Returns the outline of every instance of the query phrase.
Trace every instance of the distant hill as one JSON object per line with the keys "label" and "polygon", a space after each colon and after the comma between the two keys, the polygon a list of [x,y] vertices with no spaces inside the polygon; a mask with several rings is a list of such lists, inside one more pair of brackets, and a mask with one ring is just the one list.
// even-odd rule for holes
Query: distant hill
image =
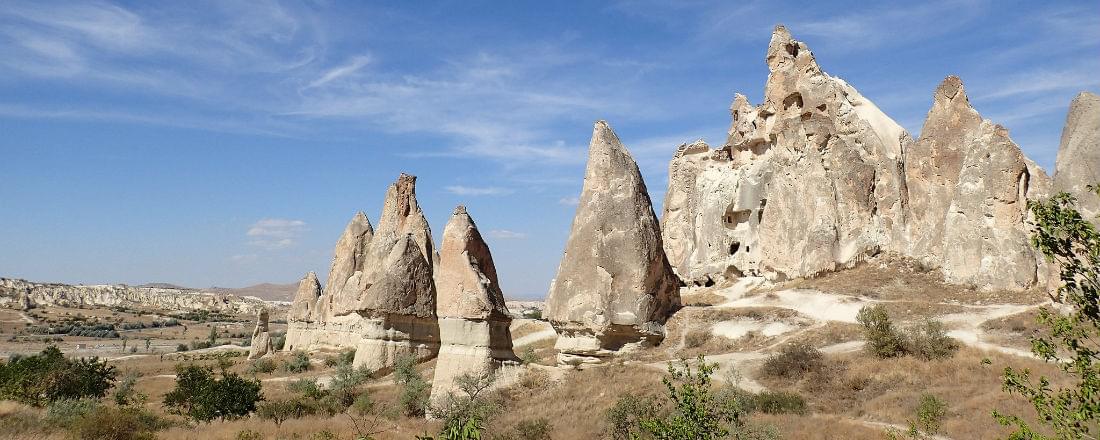
{"label": "distant hill", "polygon": [[215,292],[233,294],[239,296],[252,296],[260,298],[267,301],[292,301],[297,289],[297,283],[284,284],[262,283],[256,285],[239,288],[229,288],[213,287],[202,290]]}

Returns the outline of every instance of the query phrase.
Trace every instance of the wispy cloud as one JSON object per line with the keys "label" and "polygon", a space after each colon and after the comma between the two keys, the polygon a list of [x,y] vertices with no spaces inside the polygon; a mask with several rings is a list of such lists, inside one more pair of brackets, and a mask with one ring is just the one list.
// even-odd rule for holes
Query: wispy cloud
{"label": "wispy cloud", "polygon": [[508,230],[499,229],[495,229],[489,231],[488,235],[492,238],[500,239],[505,240],[510,240],[523,239],[527,238],[527,234]]}
{"label": "wispy cloud", "polygon": [[558,205],[569,206],[577,206],[579,203],[579,197],[566,197],[558,200]]}
{"label": "wispy cloud", "polygon": [[369,63],[371,59],[367,56],[353,56],[347,63],[324,72],[322,76],[308,84],[306,88],[319,87],[341,78],[351,75],[358,71]]}
{"label": "wispy cloud", "polygon": [[505,195],[514,193],[514,190],[500,187],[473,187],[457,185],[451,185],[444,188],[447,192],[458,195],[473,196],[490,196]]}
{"label": "wispy cloud", "polygon": [[258,221],[251,225],[245,235],[250,238],[249,244],[270,250],[287,248],[294,245],[301,234],[307,230],[305,221],[297,220],[274,218],[265,218]]}

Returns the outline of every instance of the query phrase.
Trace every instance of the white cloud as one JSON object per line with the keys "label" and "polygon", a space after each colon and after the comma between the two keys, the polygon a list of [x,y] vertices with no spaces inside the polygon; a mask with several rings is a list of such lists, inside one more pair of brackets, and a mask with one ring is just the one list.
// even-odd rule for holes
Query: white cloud
{"label": "white cloud", "polygon": [[565,197],[567,198],[562,198],[558,200],[558,205],[569,206],[575,206],[579,204],[579,197]]}
{"label": "white cloud", "polygon": [[470,187],[458,185],[454,185],[450,186],[446,186],[445,190],[453,194],[469,196],[491,196],[512,194],[515,191],[510,189],[497,187]]}
{"label": "white cloud", "polygon": [[287,248],[294,245],[298,237],[307,230],[305,221],[297,220],[270,218],[266,218],[258,221],[251,225],[245,235],[251,238],[249,244],[270,250]]}
{"label": "white cloud", "polygon": [[500,239],[504,240],[519,239],[523,239],[527,238],[527,234],[508,230],[499,229],[495,229],[489,231],[488,235],[492,238]]}
{"label": "white cloud", "polygon": [[327,71],[319,78],[311,82],[306,88],[320,87],[333,81],[347,76],[353,74],[368,64],[372,60],[367,56],[356,56],[351,58],[348,63],[334,68]]}
{"label": "white cloud", "polygon": [[254,262],[258,259],[258,255],[253,253],[254,254],[243,254],[233,255],[230,259],[235,263],[242,264],[246,264]]}

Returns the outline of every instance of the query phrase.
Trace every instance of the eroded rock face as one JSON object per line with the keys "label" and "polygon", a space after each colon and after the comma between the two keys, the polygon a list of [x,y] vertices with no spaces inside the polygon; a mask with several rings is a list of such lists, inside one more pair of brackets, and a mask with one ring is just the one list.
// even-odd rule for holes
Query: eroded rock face
{"label": "eroded rock face", "polygon": [[302,301],[294,303],[296,307],[288,326],[288,341],[293,342],[293,348],[310,349],[357,348],[354,364],[378,371],[386,371],[398,356],[411,355],[422,359],[436,356],[439,344],[439,331],[436,319],[436,292],[433,276],[435,253],[430,228],[415,198],[415,177],[403,173],[388,189],[377,228],[373,230],[365,215],[359,213],[350,222],[337,244],[331,270],[325,288],[311,310],[308,305],[311,286],[305,281],[299,291]]}
{"label": "eroded rock face", "polygon": [[1028,243],[1028,229],[1024,223],[1028,215],[1026,203],[1029,197],[1034,198],[1045,196],[1050,187],[1050,179],[1036,166],[1024,157],[1019,148],[1011,141],[1005,128],[986,120],[982,122],[975,136],[968,140],[965,157],[953,198],[945,220],[943,238],[945,252],[942,267],[947,282],[972,285],[988,289],[1018,289],[1039,283],[1040,257]]}
{"label": "eroded rock face", "polygon": [[713,150],[701,142],[680,146],[669,167],[670,181],[663,222],[666,250],[682,279],[693,284],[708,285],[750,275],[780,280],[814,275],[855,265],[881,251],[912,257],[931,267],[942,269],[947,280],[988,289],[1026,289],[1041,281],[1044,264],[1035,261],[1026,240],[1026,201],[1047,195],[1051,184],[1042,169],[1023,155],[1004,130],[983,119],[970,105],[960,79],[950,76],[938,87],[919,139],[914,143],[908,133],[844,81],[823,72],[806,45],[793,39],[781,25],[773,34],[766,59],[770,72],[762,104],[754,107],[739,93],[731,106],[732,122],[725,147]]}
{"label": "eroded rock face", "polygon": [[1100,183],[1100,96],[1089,92],[1081,92],[1071,104],[1061,139],[1060,147],[1056,161],[1056,171],[1054,177],[1054,192],[1067,192],[1077,197],[1079,208],[1085,217],[1097,222],[1096,218],[1100,213],[1100,197],[1088,191],[1086,185]]}
{"label": "eroded rock face", "polygon": [[905,198],[904,178],[901,167],[903,152],[912,142],[908,133],[844,81],[823,73],[806,44],[793,39],[784,27],[776,27],[766,57],[770,72],[762,104],[753,108],[743,95],[737,95],[730,111],[733,117],[726,146],[714,152],[702,145],[682,146],[670,166],[670,194],[695,193],[689,203],[678,203],[674,198],[665,208],[665,233],[678,238],[694,230],[694,243],[683,244],[671,241],[681,278],[701,284],[725,281],[744,275],[762,275],[778,279],[808,276],[852,265],[896,243],[902,235]]}
{"label": "eroded rock face", "polygon": [[444,229],[436,275],[438,294],[438,312],[441,344],[433,380],[431,400],[438,403],[449,393],[456,392],[455,379],[465,374],[475,375],[494,374],[503,366],[516,364],[509,327],[511,319],[503,297],[490,250],[464,206],[458,206]]}
{"label": "eroded rock face", "polygon": [[270,353],[274,352],[269,327],[269,310],[263,309],[257,315],[257,320],[252,337],[248,359],[256,359],[264,356]]}
{"label": "eroded rock face", "polygon": [[605,121],[595,123],[590,145],[584,185],[565,251],[547,300],[547,316],[561,336],[558,340],[559,360],[568,363],[586,361],[609,354],[627,344],[658,344],[664,337],[663,322],[679,306],[678,281],[665,255],[659,226],[647,191],[635,161]]}

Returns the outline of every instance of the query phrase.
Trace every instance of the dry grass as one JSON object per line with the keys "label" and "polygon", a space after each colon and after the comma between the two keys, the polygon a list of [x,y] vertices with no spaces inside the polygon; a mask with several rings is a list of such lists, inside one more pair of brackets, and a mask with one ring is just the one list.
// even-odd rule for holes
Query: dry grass
{"label": "dry grass", "polygon": [[694,290],[681,294],[681,304],[684,306],[689,306],[704,307],[717,305],[728,301],[727,297],[713,293],[713,288],[704,289]]}
{"label": "dry grass", "polygon": [[956,302],[966,304],[1032,304],[1046,300],[1046,294],[1037,289],[1022,292],[1002,291],[983,291],[963,286],[945,283],[941,272],[937,270],[927,270],[914,260],[884,255],[853,268],[823,274],[815,278],[793,280],[776,285],[774,290],[783,290],[797,288],[814,289],[827,292],[859,296],[883,300],[917,300],[930,303]]}

